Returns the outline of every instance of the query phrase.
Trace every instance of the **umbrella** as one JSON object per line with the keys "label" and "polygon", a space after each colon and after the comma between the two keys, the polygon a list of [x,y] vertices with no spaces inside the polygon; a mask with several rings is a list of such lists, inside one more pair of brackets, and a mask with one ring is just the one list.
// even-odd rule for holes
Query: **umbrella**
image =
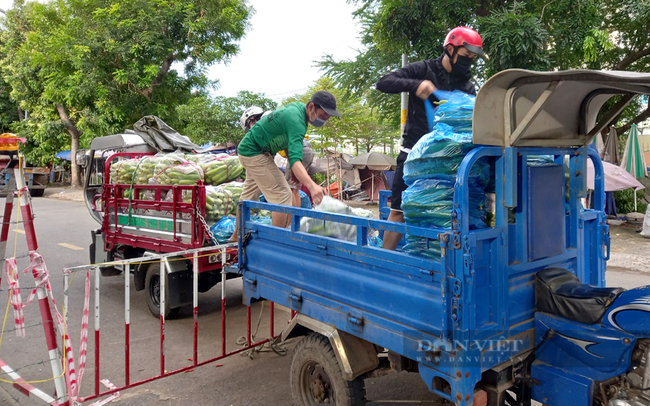
{"label": "umbrella", "polygon": [[[620,156],[618,144],[618,137],[615,126],[611,126],[602,149],[601,156],[603,162],[607,162],[616,165],[620,165]],[[607,191],[606,194],[605,207],[605,211],[607,215],[617,216],[615,200],[613,195],[613,191]]]}
{"label": "umbrella", "polygon": [[[632,124],[626,145],[621,166],[629,172],[633,176],[636,178],[642,178],[648,176],[645,160],[639,141],[636,124]],[[637,205],[636,192],[635,195],[635,213],[637,209]]]}
{"label": "umbrella", "polygon": [[604,145],[603,161],[611,163],[615,165],[620,165],[620,155],[618,147],[618,138],[616,130],[613,125],[610,130]]}
{"label": "umbrella", "polygon": [[[637,180],[637,179],[621,167],[602,161],[604,176],[604,189],[606,192],[610,192],[632,188],[636,190],[640,190],[646,187]],[[592,190],[594,190],[594,169],[592,161],[588,159],[587,166],[587,187]]]}
{"label": "umbrella", "polygon": [[[366,167],[372,171],[390,170],[391,168],[396,166],[396,160],[390,156],[374,152],[370,152],[358,156],[350,160],[348,163],[352,165],[356,168],[363,169]],[[374,173],[371,172],[371,201],[374,194]]]}

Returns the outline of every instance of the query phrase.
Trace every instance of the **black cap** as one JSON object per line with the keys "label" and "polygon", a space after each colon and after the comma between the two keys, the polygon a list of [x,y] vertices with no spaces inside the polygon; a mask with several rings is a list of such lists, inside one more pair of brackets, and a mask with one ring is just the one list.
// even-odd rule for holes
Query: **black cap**
{"label": "black cap", "polygon": [[330,93],[326,91],[316,91],[311,98],[310,102],[312,102],[319,107],[325,111],[328,115],[333,116],[341,117],[341,115],[336,109],[336,100],[334,96]]}

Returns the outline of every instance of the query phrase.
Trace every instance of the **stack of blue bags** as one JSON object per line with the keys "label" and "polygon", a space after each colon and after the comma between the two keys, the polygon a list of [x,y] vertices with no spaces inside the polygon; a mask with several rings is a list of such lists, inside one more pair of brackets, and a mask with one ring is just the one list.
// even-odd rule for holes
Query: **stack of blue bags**
{"label": "stack of blue bags", "polygon": [[[475,97],[459,91],[446,93],[447,102],[439,106],[435,113],[432,132],[422,137],[411,150],[404,165],[404,180],[408,187],[402,196],[402,208],[406,224],[423,227],[450,228],[452,223],[454,188],[457,173],[461,163],[467,153],[476,147],[472,142],[472,117]],[[471,168],[469,185],[470,189],[469,204],[470,229],[486,228],[486,196],[485,189],[490,179],[490,168],[488,163],[480,161]],[[406,235],[407,244],[401,249],[407,253],[431,259],[440,260],[440,241],[426,238]]]}

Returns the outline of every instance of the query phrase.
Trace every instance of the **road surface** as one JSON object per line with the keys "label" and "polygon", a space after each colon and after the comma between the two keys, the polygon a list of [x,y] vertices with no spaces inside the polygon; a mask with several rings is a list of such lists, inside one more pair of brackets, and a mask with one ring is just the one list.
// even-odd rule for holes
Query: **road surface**
{"label": "road surface", "polygon": [[[289,355],[284,356],[271,352],[258,353],[253,358],[237,355],[200,368],[124,391],[113,404],[125,406],[157,404],[172,405],[244,405],[249,406],[290,405],[289,374],[291,351],[296,342],[292,341],[286,345]],[[59,308],[62,304],[62,268],[89,263],[87,248],[90,241],[90,230],[98,226],[87,213],[85,205],[74,198],[68,201],[49,198],[37,198],[33,200],[36,230],[41,252],[47,263]],[[101,278],[101,362],[100,377],[121,386],[124,382],[124,277],[120,276]],[[25,311],[27,338],[16,338],[13,331],[13,314],[10,309],[0,344],[0,359],[18,370],[22,377],[29,381],[47,380],[51,375],[38,305],[33,302]],[[143,292],[137,292],[131,287],[131,382],[158,374],[160,368],[160,322],[149,313]],[[629,287],[650,284],[650,253],[647,247],[649,242],[629,227],[612,227],[612,256],[607,276],[608,284]],[[441,401],[429,392],[417,374],[400,373],[365,381],[370,405],[441,405]],[[209,292],[200,295],[199,312],[199,361],[219,355],[221,349],[220,284]],[[190,309],[184,309],[179,318],[167,322],[165,333],[165,365],[168,372],[186,365],[192,357],[192,315]],[[246,310],[241,304],[241,283],[238,279],[227,282],[228,332],[227,346],[229,351],[238,348],[237,339],[245,334]],[[79,349],[80,321],[84,292],[84,275],[77,275],[70,286],[70,331],[75,351]],[[0,405],[42,405],[41,401],[23,396],[8,383],[0,382]],[[88,395],[94,391],[94,334],[91,308],[90,343],[88,362],[82,385],[82,393]],[[7,254],[21,256],[27,252],[21,225],[12,228]],[[259,328],[258,339],[268,336],[268,305]],[[279,309],[276,313],[276,333],[289,317]],[[23,289],[34,285],[30,275],[23,275],[20,281]],[[52,382],[34,384],[52,395]],[[252,308],[253,322],[257,321],[261,303]],[[0,297],[6,298],[6,281],[3,273]],[[18,262],[21,269],[28,265],[23,258]],[[28,292],[23,292],[24,301]]]}

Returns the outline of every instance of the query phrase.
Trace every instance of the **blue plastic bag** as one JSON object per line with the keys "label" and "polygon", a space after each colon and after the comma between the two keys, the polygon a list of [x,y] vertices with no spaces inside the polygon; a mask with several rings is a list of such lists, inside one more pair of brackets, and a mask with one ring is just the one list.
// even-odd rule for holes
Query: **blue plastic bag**
{"label": "blue plastic bag", "polygon": [[210,231],[219,244],[224,244],[228,242],[235,230],[235,223],[236,225],[235,217],[225,216],[218,221],[210,227]]}
{"label": "blue plastic bag", "polygon": [[476,96],[468,94],[455,89],[447,99],[446,103],[440,105],[436,111],[434,120],[436,125],[443,123],[451,126],[456,133],[471,133],[472,129],[472,122],[473,110]]}
{"label": "blue plastic bag", "polygon": [[[476,147],[472,142],[472,133],[456,133],[451,126],[443,123],[438,123],[432,132],[424,136],[415,144],[404,163],[403,178],[406,184],[410,185],[419,179],[455,179],[461,163],[467,153]],[[483,187],[487,184],[490,176],[489,166],[486,162],[480,161],[472,167],[470,174],[470,182]]]}
{"label": "blue plastic bag", "polygon": [[[251,216],[251,221],[264,225],[272,225],[272,218],[269,212],[268,212],[260,214],[254,215]],[[267,215],[264,214],[269,214]]]}
{"label": "blue plastic bag", "polygon": [[446,91],[437,89],[439,90],[434,91],[433,94],[441,103],[434,105],[428,97],[424,102],[425,110],[427,118],[428,126],[429,131],[432,131],[435,125],[435,117],[437,109],[439,104],[444,104],[452,97],[453,93],[452,91]]}
{"label": "blue plastic bag", "polygon": [[[402,193],[402,208],[406,224],[424,227],[451,228],[456,177],[461,164],[465,156],[476,147],[472,142],[472,119],[475,96],[458,91],[435,94],[438,100],[448,100],[434,109],[433,104],[425,102],[425,109],[431,132],[422,137],[414,146],[405,161],[403,177],[405,182],[409,187]],[[470,169],[469,190],[469,229],[485,228],[487,216],[485,187],[490,179],[490,166],[486,161],[480,160]],[[426,238],[406,235],[407,244],[402,248],[403,252],[434,260],[439,260],[441,251],[439,241]]]}
{"label": "blue plastic bag", "polygon": [[[417,181],[402,194],[402,208],[404,212],[404,219],[407,224],[423,227],[450,228],[452,224],[452,219],[454,191],[454,181],[431,179],[425,179]],[[486,196],[481,188],[470,188],[469,199],[469,229],[479,229],[487,227],[485,221],[487,216],[486,205]]]}
{"label": "blue plastic bag", "polygon": [[301,207],[302,208],[306,208],[311,209],[312,207],[312,203],[309,197],[304,191],[300,190],[299,193],[300,193]]}
{"label": "blue plastic bag", "polygon": [[432,260],[440,261],[441,255],[441,249],[440,242],[437,240],[420,237],[410,236],[407,235],[406,239],[407,243],[402,248],[402,252]]}

